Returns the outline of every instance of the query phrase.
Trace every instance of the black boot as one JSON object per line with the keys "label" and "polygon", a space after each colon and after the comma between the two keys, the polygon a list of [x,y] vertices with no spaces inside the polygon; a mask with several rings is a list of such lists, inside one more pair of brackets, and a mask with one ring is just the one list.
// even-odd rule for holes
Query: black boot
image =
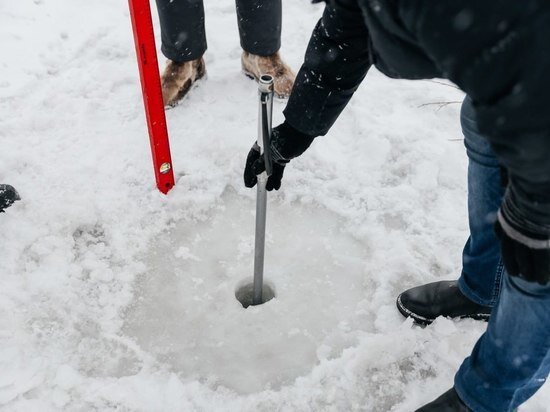
{"label": "black boot", "polygon": [[439,316],[443,316],[453,318],[471,318],[481,320],[488,320],[491,312],[491,307],[477,304],[469,300],[459,289],[457,281],[440,281],[416,287],[408,290],[399,295],[397,299],[397,307],[403,316],[413,318],[415,322],[426,325],[429,324]]}
{"label": "black boot", "polygon": [[0,184],[0,212],[4,212],[4,208],[5,209],[12,205],[15,201],[20,200],[19,194],[17,192],[11,185]]}
{"label": "black boot", "polygon": [[430,403],[416,410],[416,412],[472,412],[461,400],[453,387],[450,390],[446,392],[438,398]]}

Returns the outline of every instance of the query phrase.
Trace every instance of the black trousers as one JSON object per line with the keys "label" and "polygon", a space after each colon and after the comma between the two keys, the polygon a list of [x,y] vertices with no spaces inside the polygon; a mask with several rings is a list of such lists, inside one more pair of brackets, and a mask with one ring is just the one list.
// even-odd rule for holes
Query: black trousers
{"label": "black trousers", "polygon": [[[162,52],[168,59],[178,62],[194,60],[202,56],[207,48],[203,0],[156,0],[161,28]],[[282,12],[281,0],[236,0],[238,23],[241,45],[244,50],[250,53],[263,56],[271,55],[278,51],[280,47]]]}

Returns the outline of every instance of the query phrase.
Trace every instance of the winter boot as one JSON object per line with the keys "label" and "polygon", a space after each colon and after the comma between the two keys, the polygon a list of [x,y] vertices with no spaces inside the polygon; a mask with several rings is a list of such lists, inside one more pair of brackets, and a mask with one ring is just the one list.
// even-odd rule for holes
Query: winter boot
{"label": "winter boot", "polygon": [[161,77],[163,101],[166,106],[175,106],[186,94],[194,83],[205,75],[205,64],[202,57],[195,60],[179,63],[169,60]]}
{"label": "winter boot", "polygon": [[0,184],[0,213],[10,206],[16,201],[21,199],[17,191],[10,185]]}
{"label": "winter boot", "polygon": [[471,410],[462,402],[457,393],[453,387],[438,398],[430,403],[418,409],[416,412],[471,412]]}
{"label": "winter boot", "polygon": [[290,95],[295,79],[295,75],[290,68],[281,58],[278,52],[270,56],[259,56],[243,51],[241,58],[242,68],[243,72],[248,76],[257,80],[258,80],[260,76],[265,74],[270,75],[274,78],[274,91],[278,98],[286,98]]}
{"label": "winter boot", "polygon": [[397,307],[403,316],[413,318],[415,322],[426,325],[431,323],[439,316],[443,316],[451,318],[471,318],[481,320],[488,320],[491,312],[491,307],[477,304],[468,299],[460,290],[458,286],[458,281],[440,281],[416,287],[408,290],[399,295],[397,299]]}

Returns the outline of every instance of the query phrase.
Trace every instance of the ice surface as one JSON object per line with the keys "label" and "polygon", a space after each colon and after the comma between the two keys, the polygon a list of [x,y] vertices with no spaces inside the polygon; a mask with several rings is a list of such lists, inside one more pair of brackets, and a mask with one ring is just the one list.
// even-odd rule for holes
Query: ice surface
{"label": "ice surface", "polygon": [[[254,204],[233,194],[222,195],[223,207],[215,210],[202,222],[179,221],[166,237],[157,242],[145,259],[146,269],[141,276],[137,290],[138,300],[130,304],[125,330],[145,350],[154,354],[173,371],[185,377],[212,381],[242,393],[256,392],[266,388],[279,389],[282,384],[291,384],[296,377],[307,374],[318,362],[316,353],[319,345],[355,319],[358,303],[374,292],[368,291],[363,283],[365,263],[368,259],[365,247],[341,230],[338,216],[317,207],[296,202],[288,205],[270,204],[264,279],[276,290],[276,298],[260,306],[243,309],[235,297],[235,290],[245,281],[251,282],[253,276]],[[170,252],[184,243],[196,259],[180,259]],[[338,356],[344,348],[336,346],[332,351]]]}

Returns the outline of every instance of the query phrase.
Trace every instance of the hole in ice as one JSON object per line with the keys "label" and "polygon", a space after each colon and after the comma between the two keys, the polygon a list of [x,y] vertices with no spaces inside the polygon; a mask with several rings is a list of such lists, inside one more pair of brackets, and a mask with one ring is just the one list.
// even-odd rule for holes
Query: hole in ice
{"label": "hole in ice", "polygon": [[230,188],[223,195],[219,205],[206,212],[201,220],[182,220],[174,223],[168,232],[156,238],[143,259],[145,270],[134,285],[134,300],[126,310],[123,331],[157,361],[186,380],[196,380],[214,388],[222,385],[239,393],[253,393],[267,388],[276,389],[292,384],[297,377],[308,375],[321,359],[339,357],[343,349],[354,344],[352,333],[346,335],[349,328],[364,321],[358,304],[375,291],[367,289],[368,254],[365,246],[356,240],[344,229],[346,222],[338,215],[310,204],[268,202],[264,282],[278,296],[264,305],[245,308],[236,300],[236,291],[253,280],[255,204],[252,199],[240,197]]}
{"label": "hole in ice", "polygon": [[[250,306],[254,306],[253,302],[254,288],[254,283],[248,283],[238,287],[235,293],[235,297],[241,304],[244,308],[248,308]],[[262,302],[259,304],[263,304],[269,301],[275,297],[275,292],[271,285],[264,283],[262,290]]]}

